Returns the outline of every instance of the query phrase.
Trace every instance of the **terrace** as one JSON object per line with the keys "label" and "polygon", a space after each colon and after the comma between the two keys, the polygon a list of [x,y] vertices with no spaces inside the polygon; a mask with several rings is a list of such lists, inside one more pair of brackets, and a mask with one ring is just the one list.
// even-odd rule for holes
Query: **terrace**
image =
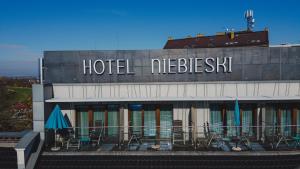
{"label": "terrace", "polygon": [[[211,126],[207,123],[201,126],[182,126],[180,122],[173,121],[173,126],[167,128],[163,126],[156,126],[152,127],[142,126],[131,126],[127,127],[113,126],[106,127],[102,126],[94,127],[76,127],[59,130],[55,138],[53,130],[48,130],[46,133],[45,152],[52,152],[51,148],[54,146],[54,139],[59,148],[58,152],[108,152],[112,151],[119,152],[167,152],[185,151],[206,152],[255,152],[278,151],[296,151],[300,150],[300,133],[298,133],[300,126],[294,125],[278,126],[274,125],[254,126],[247,126],[246,128],[242,126]],[[176,127],[176,123],[180,125]]]}

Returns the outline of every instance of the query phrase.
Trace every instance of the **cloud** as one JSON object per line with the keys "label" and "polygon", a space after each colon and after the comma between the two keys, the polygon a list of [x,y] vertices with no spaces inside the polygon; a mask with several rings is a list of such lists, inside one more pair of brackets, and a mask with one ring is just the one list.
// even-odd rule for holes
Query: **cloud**
{"label": "cloud", "polygon": [[126,16],[129,14],[126,11],[114,9],[91,9],[86,11],[87,13],[98,14],[107,15],[111,15],[121,17]]}
{"label": "cloud", "polygon": [[126,16],[127,14],[127,12],[119,10],[115,10],[114,9],[110,10],[110,13],[114,15],[121,16]]}
{"label": "cloud", "polygon": [[38,72],[38,61],[1,61],[0,64],[0,76],[37,76]]}
{"label": "cloud", "polygon": [[21,60],[25,60],[30,61],[35,60],[40,57],[41,57],[41,53],[33,51],[33,50],[28,47],[24,45],[16,44],[0,44],[0,61],[9,60],[17,61]]}
{"label": "cloud", "polygon": [[42,53],[33,51],[33,50],[28,47],[24,45],[18,44],[0,44],[0,77],[1,75],[8,76],[29,76],[36,75],[38,66],[37,67],[38,58],[42,56]]}
{"label": "cloud", "polygon": [[24,49],[27,47],[23,45],[13,44],[0,44],[0,49],[6,50],[17,49]]}

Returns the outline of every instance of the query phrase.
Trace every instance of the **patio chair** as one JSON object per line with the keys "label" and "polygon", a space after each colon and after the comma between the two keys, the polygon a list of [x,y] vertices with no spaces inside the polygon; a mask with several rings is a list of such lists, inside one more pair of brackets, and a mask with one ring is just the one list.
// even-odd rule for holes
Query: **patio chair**
{"label": "patio chair", "polygon": [[197,138],[195,140],[194,149],[200,148],[201,147],[208,148],[209,144],[211,138],[207,135],[209,135],[207,132],[206,122],[205,124],[204,122],[203,129],[203,133],[204,137],[198,137],[198,132],[197,134]]}
{"label": "patio chair", "polygon": [[132,143],[138,143],[140,145],[142,144],[141,137],[142,139],[142,135],[141,131],[142,132],[141,130],[137,130],[133,127],[130,125],[131,127],[129,129],[130,138],[127,145],[128,147],[129,148]]}
{"label": "patio chair", "polygon": [[250,137],[251,133],[250,135],[252,128],[250,127],[250,123],[245,123],[244,125],[248,127],[243,127],[242,130],[242,132],[240,136],[240,141],[239,143],[246,147],[248,150],[252,150],[251,142],[250,139],[251,135]]}
{"label": "patio chair", "polygon": [[282,132],[278,132],[278,136],[277,134],[278,141],[275,148],[277,149],[281,143],[284,143],[285,145],[289,146],[288,139],[289,141],[288,136],[288,131],[289,133],[288,128],[286,125],[284,128],[283,134]]}
{"label": "patio chair", "polygon": [[224,146],[229,140],[228,138],[224,137],[220,134],[218,134],[218,132],[214,130],[211,130],[209,123],[207,122],[206,126],[208,135],[209,141],[207,146],[209,147],[213,144],[211,143],[217,143],[217,146],[220,147]]}
{"label": "patio chair", "polygon": [[184,135],[184,133],[182,127],[182,120],[173,120],[172,136],[172,143],[175,144],[176,142],[180,142],[184,144],[185,144]]}
{"label": "patio chair", "polygon": [[240,143],[246,147],[247,147],[248,150],[252,150],[251,142],[249,138],[250,136],[249,137],[249,132],[243,132],[240,139]]}
{"label": "patio chair", "polygon": [[94,145],[99,146],[101,142],[102,140],[103,142],[103,135],[104,127],[102,121],[103,120],[96,120],[95,122],[95,126],[94,130],[91,131],[90,136],[90,143]]}
{"label": "patio chair", "polygon": [[275,123],[272,128],[267,128],[264,132],[264,138],[263,142],[266,144],[269,144],[273,150],[275,148],[277,141],[276,142],[277,136],[277,132],[279,131],[275,128],[277,128]]}
{"label": "patio chair", "polygon": [[60,147],[65,148],[69,139],[69,136],[67,135],[57,134],[56,138],[56,142],[57,142],[62,146]]}
{"label": "patio chair", "polygon": [[72,128],[69,132],[69,137],[67,141],[67,150],[69,150],[69,148],[77,148],[79,151],[80,147],[80,143],[81,145],[80,139],[79,139],[75,137],[75,133],[73,129]]}
{"label": "patio chair", "polygon": [[292,136],[292,140],[293,142],[294,148],[296,148],[300,147],[300,133],[297,133],[293,138]]}

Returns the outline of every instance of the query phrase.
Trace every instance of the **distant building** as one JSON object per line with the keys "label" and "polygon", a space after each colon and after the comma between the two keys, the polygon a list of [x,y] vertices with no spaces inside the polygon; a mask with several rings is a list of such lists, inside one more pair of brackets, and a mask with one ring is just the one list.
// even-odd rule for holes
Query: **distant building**
{"label": "distant building", "polygon": [[228,32],[221,32],[216,34],[218,35],[208,36],[204,36],[200,34],[199,34],[195,37],[189,37],[181,39],[172,39],[170,38],[167,42],[164,47],[164,49],[173,49],[194,48],[208,48],[229,47],[242,47],[253,46],[268,47],[269,45],[269,41],[268,30],[264,30],[262,31],[258,31],[254,32],[250,31]]}

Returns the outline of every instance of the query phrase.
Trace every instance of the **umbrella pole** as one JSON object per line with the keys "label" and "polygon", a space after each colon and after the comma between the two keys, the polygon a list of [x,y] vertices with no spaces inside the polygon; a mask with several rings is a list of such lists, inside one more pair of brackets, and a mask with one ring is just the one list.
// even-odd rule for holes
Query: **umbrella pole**
{"label": "umbrella pole", "polygon": [[55,134],[55,149],[56,147],[56,129],[54,130]]}
{"label": "umbrella pole", "polygon": [[[238,127],[236,125],[236,136],[238,139]],[[237,140],[236,143],[236,149],[238,145],[238,144]]]}

